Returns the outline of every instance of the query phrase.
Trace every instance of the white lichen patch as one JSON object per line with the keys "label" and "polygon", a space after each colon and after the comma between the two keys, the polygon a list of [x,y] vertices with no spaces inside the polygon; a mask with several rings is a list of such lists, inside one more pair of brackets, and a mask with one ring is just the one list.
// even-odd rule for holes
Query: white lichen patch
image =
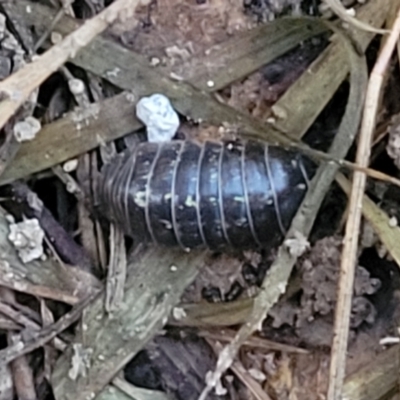
{"label": "white lichen patch", "polygon": [[29,141],[34,139],[41,128],[41,124],[40,121],[33,117],[30,116],[25,119],[16,123],[13,130],[14,135],[17,141],[20,142]]}
{"label": "white lichen patch", "polygon": [[73,351],[74,353],[71,360],[71,367],[68,372],[69,378],[74,381],[80,376],[85,377],[87,376],[87,370],[90,368],[91,362],[90,362],[93,351],[93,349],[89,348],[84,348],[81,343],[74,343],[73,346]]}
{"label": "white lichen patch", "polygon": [[13,244],[17,251],[19,256],[23,263],[27,263],[43,256],[43,246],[44,232],[40,226],[39,221],[34,218],[32,219],[25,219],[24,221],[17,223],[12,223],[9,225],[10,231],[8,238]]}
{"label": "white lichen patch", "polygon": [[301,233],[297,232],[296,231],[295,236],[295,237],[285,240],[285,245],[288,249],[291,255],[294,256],[298,257],[302,255],[305,251],[309,249],[310,245],[310,244],[306,237],[304,237]]}

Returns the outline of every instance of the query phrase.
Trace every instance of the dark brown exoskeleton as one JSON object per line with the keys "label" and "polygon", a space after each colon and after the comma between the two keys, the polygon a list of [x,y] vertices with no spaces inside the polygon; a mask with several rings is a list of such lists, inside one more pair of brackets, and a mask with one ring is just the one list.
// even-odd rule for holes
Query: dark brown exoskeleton
{"label": "dark brown exoskeleton", "polygon": [[151,240],[161,245],[181,247],[187,249],[204,246],[214,250],[229,247],[241,249],[270,247],[281,240],[305,194],[308,180],[314,169],[312,163],[296,152],[254,141],[233,141],[199,143],[188,140],[176,140],[162,143],[141,143],[131,150],[121,153],[110,163],[104,166],[97,187],[97,197],[101,211],[107,218],[120,226],[127,235],[139,240]]}

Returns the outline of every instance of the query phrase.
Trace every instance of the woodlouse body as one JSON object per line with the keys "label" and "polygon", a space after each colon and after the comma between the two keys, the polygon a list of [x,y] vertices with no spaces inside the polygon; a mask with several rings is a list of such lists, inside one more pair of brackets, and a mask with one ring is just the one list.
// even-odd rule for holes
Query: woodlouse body
{"label": "woodlouse body", "polygon": [[271,246],[279,242],[289,225],[305,193],[308,177],[313,169],[311,162],[295,152],[253,141],[239,142],[233,141],[196,143],[187,139],[161,143],[141,143],[132,150],[126,151],[104,167],[97,187],[97,197],[101,212],[111,220],[122,227],[125,233],[140,240],[151,240],[162,245],[177,246],[187,249],[203,246],[213,249],[228,247],[244,249]]}

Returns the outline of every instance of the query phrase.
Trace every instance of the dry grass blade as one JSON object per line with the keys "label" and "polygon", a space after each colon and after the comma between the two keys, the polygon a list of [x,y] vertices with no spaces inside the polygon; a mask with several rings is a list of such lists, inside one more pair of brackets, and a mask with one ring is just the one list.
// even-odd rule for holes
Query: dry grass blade
{"label": "dry grass blade", "polygon": [[[38,323],[26,316],[9,305],[4,303],[0,301],[0,312],[19,324],[24,327],[29,329],[31,331],[40,331],[41,327]],[[60,351],[64,351],[67,345],[64,341],[56,337],[53,341],[54,346]]]}
{"label": "dry grass blade", "polygon": [[114,140],[128,133],[132,130],[138,129],[141,125],[133,113],[134,104],[130,101],[128,93],[124,93],[91,105],[84,112],[80,109],[76,109],[57,121],[44,125],[41,131],[33,141],[22,143],[16,158],[13,162],[0,177],[0,184],[5,184],[28,175],[48,168],[93,149],[103,142]]}
{"label": "dry grass blade", "polygon": [[380,34],[386,34],[390,32],[384,29],[379,29],[364,22],[350,15],[343,5],[341,4],[339,0],[323,0],[329,6],[332,11],[336,14],[344,21],[350,24],[359,29],[369,32]]}
{"label": "dry grass blade", "polygon": [[361,167],[357,164],[345,161],[344,159],[340,164],[347,167],[351,170],[355,171],[359,171],[363,173],[368,177],[400,187],[400,179],[394,177],[390,175],[383,173],[380,171],[369,168]]}
{"label": "dry grass blade", "polygon": [[[85,200],[78,201],[77,207],[78,215],[78,223],[80,234],[80,239],[82,246],[86,250],[94,264],[97,266],[99,265],[97,241],[95,231],[95,225],[89,211]],[[76,173],[77,179],[79,183],[89,182],[91,174],[91,160],[96,156],[93,154],[83,154],[79,159]],[[82,110],[86,110],[86,106],[83,106]]]}
{"label": "dry grass blade", "polygon": [[178,308],[184,311],[184,315],[178,319],[180,320],[171,318],[171,324],[197,327],[218,326],[230,326],[240,324],[245,322],[249,312],[253,305],[253,298],[247,298],[230,302],[212,303],[179,304]]}
{"label": "dry grass blade", "polygon": [[[327,30],[324,26],[304,19],[288,18],[281,18],[267,24],[235,36],[213,51],[209,55],[201,55],[201,60],[197,57],[182,65],[179,69],[179,74],[187,81],[192,82],[194,86],[202,90],[215,92],[244,77],[257,70],[262,66],[277,58],[293,48],[297,44],[310,37]],[[162,72],[171,72],[168,69]],[[212,87],[208,84],[213,81]]]}
{"label": "dry grass blade", "polygon": [[55,323],[44,328],[40,331],[32,333],[26,338],[21,337],[16,343],[0,351],[0,365],[5,364],[44,345],[54,338],[60,333],[80,318],[82,311],[98,296],[98,292],[90,295],[62,317]]}
{"label": "dry grass blade", "polygon": [[[306,354],[310,353],[307,350],[300,348],[276,342],[266,339],[254,336],[251,336],[243,345],[253,348],[257,348],[269,350],[274,350],[289,353]],[[224,329],[219,332],[221,333],[210,331],[212,332],[204,331],[199,331],[199,336],[216,341],[221,342],[229,342],[235,336],[236,332],[233,330],[228,329]],[[250,308],[248,312],[251,312]]]}
{"label": "dry grass blade", "polygon": [[[291,137],[298,139],[304,135],[332,97],[333,93],[337,90],[349,73],[350,66],[346,52],[340,41],[333,37],[330,45],[310,66],[303,74],[283,95],[271,109],[276,111],[276,123],[273,125]],[[384,23],[390,4],[390,0],[369,0],[359,11],[359,19],[375,26],[380,26]],[[350,33],[365,52],[374,35],[368,32],[350,29]]]}
{"label": "dry grass blade", "polygon": [[126,275],[127,259],[123,232],[118,227],[111,223],[110,230],[110,259],[108,267],[108,272],[106,286],[106,295],[105,308],[110,313],[118,308],[123,303],[124,289]]}
{"label": "dry grass blade", "polygon": [[[347,222],[343,249],[336,310],[329,381],[328,400],[338,400],[342,398],[342,391],[345,372],[346,356],[351,307],[351,301],[353,290],[354,274],[356,263],[362,208],[362,203],[366,180],[366,175],[362,172],[356,171],[354,174],[349,206],[349,214]],[[360,138],[357,150],[356,161],[361,167],[367,167],[369,162],[370,150],[373,132],[375,128],[377,111],[379,106],[380,94],[385,72],[393,52],[400,33],[400,11],[399,11],[391,33],[380,54],[371,74],[368,86],[364,108],[363,119],[360,134]]]}
{"label": "dry grass blade", "polygon": [[0,93],[2,100],[0,104],[0,128],[2,128],[5,124],[28,98],[31,93],[52,73],[62,66],[69,58],[74,58],[79,51],[90,43],[93,39],[107,28],[112,23],[127,14],[133,13],[136,7],[140,4],[140,0],[118,0],[96,16],[86,22],[79,28],[67,36],[58,44],[54,46],[30,63],[0,83]]}
{"label": "dry grass blade", "polygon": [[[141,398],[141,394],[140,392],[137,396],[133,397],[129,394],[127,394],[123,391],[113,385],[109,385],[95,398],[98,400],[151,400],[154,398],[152,397],[145,397]],[[159,399],[155,396],[154,397],[155,400],[170,400],[170,399],[163,397]],[[145,389],[140,389],[142,390],[147,392],[147,390]],[[149,392],[153,393],[153,391]]]}
{"label": "dry grass blade", "polygon": [[[0,315],[0,329],[6,331],[8,330],[17,331],[21,329],[21,326],[16,323],[12,321],[12,319],[3,315]],[[1,371],[1,367],[0,369]]]}
{"label": "dry grass blade", "polygon": [[252,394],[256,400],[271,400],[271,398],[265,391],[261,385],[247,372],[243,365],[239,362],[234,362],[231,368],[235,374],[242,382],[248,389]]}
{"label": "dry grass blade", "polygon": [[96,398],[98,400],[176,400],[171,394],[167,394],[163,392],[154,390],[140,388],[132,385],[120,378],[117,377],[112,380],[113,384],[106,387]]}
{"label": "dry grass blade", "polygon": [[[123,397],[128,396],[128,399],[141,400],[175,400],[171,396],[163,392],[152,390],[139,388],[132,385],[122,379],[117,377],[113,379],[113,386],[121,391],[120,393],[124,395]],[[108,391],[104,391],[100,396],[100,400],[107,400],[102,396]]]}
{"label": "dry grass blade", "polygon": [[400,365],[399,360],[399,353],[400,347],[396,345],[378,354],[371,362],[355,373],[347,377],[343,389],[343,399],[360,400],[375,400],[392,399],[392,397],[385,397],[390,393],[398,392],[398,373]]}
{"label": "dry grass blade", "polygon": [[[391,256],[400,268],[400,227],[391,225],[389,216],[376,205],[368,196],[364,195],[363,198],[362,209],[363,215],[370,223],[373,227],[379,238]],[[347,195],[350,195],[351,189],[351,183],[341,174],[337,174],[336,180]]]}
{"label": "dry grass blade", "polygon": [[5,287],[19,292],[28,294],[39,297],[44,298],[50,299],[62,302],[68,304],[75,304],[79,302],[79,297],[76,295],[74,295],[72,289],[70,292],[53,287],[44,285],[21,282],[17,282],[13,279],[8,279],[7,276],[1,277],[8,274],[7,268],[2,268],[5,266],[0,265],[0,285]]}

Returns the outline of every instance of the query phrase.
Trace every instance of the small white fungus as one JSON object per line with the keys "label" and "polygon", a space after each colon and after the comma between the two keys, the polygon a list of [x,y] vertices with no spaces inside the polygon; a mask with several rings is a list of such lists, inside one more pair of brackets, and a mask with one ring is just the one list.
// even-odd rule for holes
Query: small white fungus
{"label": "small white fungus", "polygon": [[143,122],[147,129],[148,142],[161,142],[170,141],[175,134],[179,126],[180,121],[178,116],[167,97],[161,94],[155,94],[149,97],[144,97],[137,103],[136,112],[137,117]]}
{"label": "small white fungus", "polygon": [[8,238],[13,244],[17,251],[19,256],[23,263],[27,263],[36,259],[40,259],[43,254],[43,246],[44,232],[40,226],[39,221],[34,218],[32,219],[25,219],[24,221],[17,223],[11,223],[9,226],[10,232]]}

